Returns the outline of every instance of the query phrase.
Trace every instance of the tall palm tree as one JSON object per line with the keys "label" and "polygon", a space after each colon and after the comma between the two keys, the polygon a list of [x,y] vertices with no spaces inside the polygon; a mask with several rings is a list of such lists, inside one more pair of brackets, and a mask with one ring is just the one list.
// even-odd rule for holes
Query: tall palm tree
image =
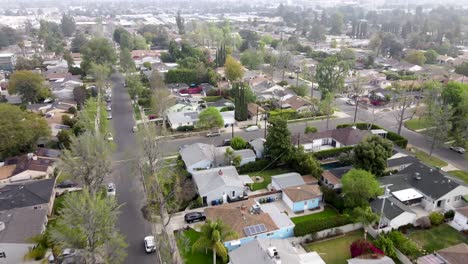
{"label": "tall palm tree", "polygon": [[215,221],[208,220],[201,228],[201,235],[199,239],[192,245],[192,251],[200,251],[209,249],[213,251],[213,264],[216,264],[216,255],[220,256],[225,263],[227,261],[228,253],[223,243],[224,240],[234,239],[238,236],[236,232],[231,230],[229,226],[224,223],[219,219]]}

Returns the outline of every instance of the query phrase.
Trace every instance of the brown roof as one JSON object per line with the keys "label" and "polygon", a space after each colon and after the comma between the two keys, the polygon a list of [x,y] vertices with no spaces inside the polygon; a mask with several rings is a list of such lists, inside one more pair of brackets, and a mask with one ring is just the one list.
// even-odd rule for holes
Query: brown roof
{"label": "brown roof", "polygon": [[54,160],[35,156],[35,158],[29,157],[28,158],[28,154],[25,154],[25,155],[9,158],[5,161],[6,166],[7,165],[16,165],[16,167],[12,175],[15,175],[23,172],[29,170],[45,172],[47,171],[49,167],[53,165],[54,161]]}
{"label": "brown roof", "polygon": [[291,107],[292,108],[296,110],[303,106],[307,106],[312,104],[311,103],[304,99],[298,96],[292,96],[292,97],[288,99],[283,102],[283,106],[285,104],[289,104]]}
{"label": "brown roof", "polygon": [[45,74],[45,78],[49,80],[52,79],[57,79],[66,78],[69,74],[71,77],[71,74],[67,72],[68,73],[58,73],[50,72],[46,72]]}
{"label": "brown roof", "polygon": [[291,201],[296,202],[308,200],[315,198],[322,195],[322,193],[320,190],[318,185],[299,185],[301,186],[296,186],[285,188],[283,189],[283,193],[287,195],[291,200]]}
{"label": "brown roof", "polygon": [[71,57],[75,59],[81,59],[81,53],[71,53]]}
{"label": "brown roof", "polygon": [[456,209],[456,213],[457,212],[468,218],[468,206],[464,206],[466,207],[463,207]]}
{"label": "brown roof", "polygon": [[248,111],[252,116],[256,116],[257,115],[257,111],[258,109],[258,113],[264,113],[265,111],[262,107],[254,103],[249,103],[248,106]]}
{"label": "brown roof", "polygon": [[[351,127],[346,127],[348,128],[343,128],[331,130],[324,131],[315,133],[305,134],[300,136],[300,143],[303,144],[310,143],[314,140],[325,138],[332,138],[344,145],[349,146],[356,145],[371,133],[365,130],[355,129]],[[292,142],[297,143],[297,136],[294,137],[296,138],[292,137]]]}
{"label": "brown roof", "polygon": [[324,178],[328,180],[328,182],[334,185],[339,183],[340,181],[341,180],[337,178],[334,174],[329,171],[323,171],[322,176]]}
{"label": "brown roof", "polygon": [[438,254],[448,262],[446,263],[455,264],[460,264],[467,263],[468,253],[468,245],[465,243],[461,243],[438,251],[437,252]]}
{"label": "brown roof", "polygon": [[315,176],[309,175],[303,175],[301,176],[306,184],[317,184],[318,182],[317,178],[313,177]]}
{"label": "brown roof", "polygon": [[243,228],[259,224],[264,224],[267,230],[266,232],[277,230],[278,228],[270,216],[270,215],[263,212],[256,214],[250,214],[249,211],[252,206],[256,203],[253,199],[249,199],[241,202],[231,203],[225,204],[214,207],[209,207],[204,210],[206,215],[207,219],[213,220],[219,219],[225,223],[230,226],[233,231],[237,232],[239,238],[246,237]]}
{"label": "brown roof", "polygon": [[12,176],[14,169],[15,171],[16,165],[7,165],[5,166],[1,166],[0,169],[0,180],[3,180],[8,178]]}

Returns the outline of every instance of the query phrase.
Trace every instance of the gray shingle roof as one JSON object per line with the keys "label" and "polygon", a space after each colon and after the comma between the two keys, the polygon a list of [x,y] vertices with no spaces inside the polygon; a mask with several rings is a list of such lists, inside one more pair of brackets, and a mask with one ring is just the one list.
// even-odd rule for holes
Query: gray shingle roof
{"label": "gray shingle roof", "polygon": [[193,172],[192,176],[197,186],[200,196],[203,196],[208,193],[214,190],[223,186],[230,186],[245,187],[240,179],[236,169],[234,166],[227,166],[225,167],[221,167],[198,171]]}
{"label": "gray shingle roof", "polygon": [[244,149],[235,151],[234,152],[235,155],[240,155],[242,159],[255,158],[256,158],[256,156],[253,150],[249,149]]}
{"label": "gray shingle roof", "polygon": [[30,238],[37,235],[42,233],[45,230],[43,230],[48,210],[47,204],[42,205],[44,206],[34,208],[30,207],[17,208],[9,210],[3,211],[0,214],[0,222],[3,222],[5,225],[5,229],[0,232],[0,243],[25,243]]}
{"label": "gray shingle roof", "polygon": [[[384,213],[385,217],[390,220],[391,220],[397,217],[406,211],[406,212],[413,213],[408,207],[404,205],[396,199],[393,197],[389,197],[385,202]],[[370,205],[372,209],[375,213],[380,214],[383,200],[378,198],[373,200],[370,204]]]}
{"label": "gray shingle roof", "polygon": [[387,160],[387,166],[389,167],[393,167],[402,165],[411,164],[418,162],[418,159],[412,156],[404,156],[406,157],[402,157],[390,159]]}
{"label": "gray shingle roof", "polygon": [[185,163],[186,166],[189,167],[203,160],[213,160],[215,154],[216,148],[212,145],[200,143],[194,143],[194,144],[187,146],[180,150],[180,152],[182,159]]}
{"label": "gray shingle roof", "polygon": [[272,183],[273,181],[282,189],[294,186],[304,185],[305,183],[303,179],[299,173],[293,172],[292,173],[288,173],[274,176],[272,176]]}
{"label": "gray shingle roof", "polygon": [[32,206],[40,204],[48,203],[52,194],[54,185],[54,179],[44,179],[46,180],[41,180],[17,184],[6,185],[0,188],[0,211],[23,207]]}

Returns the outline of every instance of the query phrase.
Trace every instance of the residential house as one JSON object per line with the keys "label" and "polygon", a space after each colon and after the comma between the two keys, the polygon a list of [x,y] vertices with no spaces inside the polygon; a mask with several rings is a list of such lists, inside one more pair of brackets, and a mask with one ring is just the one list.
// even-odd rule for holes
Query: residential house
{"label": "residential house", "polygon": [[18,184],[5,185],[0,187],[0,226],[0,263],[23,263],[25,254],[36,245],[28,239],[44,232],[47,224],[47,216],[51,214],[55,195],[53,190],[55,182],[54,178],[29,182]]}
{"label": "residential house", "polygon": [[248,115],[249,119],[254,120],[261,121],[264,117],[264,115],[266,111],[262,107],[257,104],[253,103],[249,103],[247,107],[248,109]]}
{"label": "residential house", "polygon": [[[83,82],[81,81],[79,76],[74,76],[70,74],[66,74],[65,77],[61,78],[53,78],[49,79],[49,83],[51,88],[52,94],[56,97],[62,100],[74,100],[74,96],[73,92],[74,88],[81,86],[83,86]],[[62,73],[55,74],[55,72],[54,75],[58,75]],[[51,76],[51,74],[48,75]]]}
{"label": "residential house", "polygon": [[330,130],[314,133],[304,134],[299,136],[293,136],[291,140],[294,145],[299,144],[303,146],[306,152],[314,152],[328,149],[337,148],[348,146],[353,146],[357,144],[363,140],[366,136],[370,135],[368,131],[364,130],[356,129],[351,127]]}
{"label": "residential house", "polygon": [[198,120],[199,111],[192,111],[190,112],[173,112],[167,113],[167,119],[170,127],[174,130],[175,130],[180,127],[185,126],[195,126]]}
{"label": "residential house", "polygon": [[404,204],[410,206],[417,206],[421,207],[428,212],[439,211],[446,211],[455,209],[466,205],[462,196],[468,195],[468,187],[459,184],[447,177],[438,170],[432,168],[419,162],[416,162],[402,170],[397,174],[380,178],[379,181],[384,185],[389,185],[390,194]]}
{"label": "residential house", "polygon": [[446,65],[447,64],[451,64],[453,63],[455,59],[452,57],[445,55],[438,55],[436,59],[438,64]]}
{"label": "residential house", "polygon": [[465,243],[461,243],[456,245],[445,248],[428,255],[426,255],[417,259],[417,264],[466,264],[468,257],[468,245]]}
{"label": "residential house", "polygon": [[256,160],[256,155],[252,149],[243,149],[235,151],[234,150],[234,155],[242,157],[241,158],[240,166],[244,165],[248,163],[253,162]]}
{"label": "residential house", "polygon": [[13,72],[14,68],[15,70],[16,60],[16,55],[13,53],[0,53],[0,70],[8,71]]}
{"label": "residential house", "polygon": [[262,138],[256,138],[258,139],[251,140],[249,143],[250,145],[253,149],[255,151],[256,157],[260,159],[263,158],[264,150],[264,145],[266,141],[266,139]]}
{"label": "residential house", "polygon": [[464,206],[466,207],[463,207],[455,209],[455,213],[453,221],[451,222],[451,226],[460,231],[468,230],[468,206]]}
{"label": "residential house", "polygon": [[193,112],[198,110],[199,108],[200,107],[196,104],[177,103],[169,107],[166,111],[166,113],[181,112]]}
{"label": "residential house", "polygon": [[209,207],[204,210],[207,218],[212,221],[219,219],[231,227],[232,230],[238,234],[238,238],[230,241],[223,241],[226,248],[230,251],[243,246],[257,239],[284,239],[294,236],[294,224],[286,214],[282,212],[273,204],[258,204],[253,198],[239,202],[223,204],[219,206]]}
{"label": "residential house", "polygon": [[313,104],[310,102],[301,97],[297,96],[292,96],[282,102],[282,108],[285,109],[290,108],[295,110],[300,113],[303,112],[311,112],[313,109]]}
{"label": "residential house", "polygon": [[67,73],[68,71],[68,65],[67,61],[60,59],[61,60],[56,60],[44,61],[44,63],[42,64],[46,65],[47,72],[52,73]]}
{"label": "residential house", "polygon": [[401,155],[401,153],[397,153],[397,154],[393,156],[387,160],[387,171],[400,171],[415,163],[419,162],[420,161],[416,158],[412,156],[405,155]]}
{"label": "residential house", "polygon": [[235,111],[224,111],[220,113],[223,119],[225,129],[226,128],[232,126],[234,126],[235,122],[236,122],[235,117]]}
{"label": "residential house", "polygon": [[346,166],[344,167],[336,168],[328,170],[323,171],[322,175],[321,176],[320,181],[326,186],[333,189],[341,189],[342,187],[341,179],[348,171],[352,169],[352,166]]}
{"label": "residential house", "polygon": [[271,189],[274,190],[281,190],[286,188],[296,186],[303,185],[306,183],[305,182],[299,173],[293,172],[291,173],[287,173],[279,175],[272,176],[271,179]]}
{"label": "residential house", "polygon": [[[417,214],[408,207],[393,197],[386,198],[381,221],[381,228],[386,231],[394,229],[397,229],[402,226],[409,224],[414,224],[417,218]],[[375,198],[370,204],[372,210],[377,214],[381,214],[382,210],[383,198]]]}
{"label": "residential house", "polygon": [[297,264],[325,264],[325,263],[317,252],[307,252],[299,245],[293,246],[288,240],[282,239],[273,239],[268,238],[264,239],[256,239],[249,243],[229,252],[229,264],[243,264],[247,263],[266,264],[276,264],[280,263]]}
{"label": "residential house", "polygon": [[212,94],[217,92],[218,90],[217,88],[212,85],[208,83],[202,83],[198,85],[202,88],[202,90],[201,95],[206,97],[207,96],[212,95]]}
{"label": "residential house", "polygon": [[230,100],[222,98],[214,102],[208,102],[206,103],[207,107],[215,107],[219,110],[220,110],[227,107],[234,107],[234,103]]}
{"label": "residential house", "polygon": [[249,189],[246,185],[253,182],[248,175],[240,176],[234,166],[227,166],[225,167],[221,167],[204,170],[201,170],[192,172],[192,177],[197,188],[199,194],[202,199],[204,205],[215,205],[247,198],[247,192]]}
{"label": "residential house", "polygon": [[0,176],[0,183],[9,183],[13,182],[47,178],[52,177],[55,166],[54,164],[57,159],[42,156],[40,157],[33,153],[29,153],[24,155],[15,157],[7,158],[4,163],[3,167],[5,167],[1,170],[2,174]]}

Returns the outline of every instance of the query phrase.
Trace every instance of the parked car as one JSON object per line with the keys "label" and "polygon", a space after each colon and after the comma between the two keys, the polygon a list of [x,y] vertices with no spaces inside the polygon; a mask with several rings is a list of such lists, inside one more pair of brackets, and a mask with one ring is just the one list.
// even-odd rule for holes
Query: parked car
{"label": "parked car", "polygon": [[71,188],[77,186],[77,184],[69,180],[66,180],[62,182],[57,185],[57,188]]}
{"label": "parked car", "polygon": [[107,105],[106,109],[107,111],[111,111],[112,109],[111,105]]}
{"label": "parked car", "polygon": [[107,186],[107,196],[115,196],[116,194],[116,189],[114,183],[109,183]]}
{"label": "parked car", "polygon": [[251,132],[259,130],[259,127],[255,125],[251,126],[250,126],[246,128],[247,133],[248,132]]}
{"label": "parked car", "polygon": [[202,212],[193,212],[185,214],[184,218],[186,222],[190,224],[191,223],[195,222],[204,221],[206,220],[206,217],[204,213]]}
{"label": "parked car", "polygon": [[210,131],[212,132],[208,132],[206,135],[206,137],[214,137],[219,136],[222,134],[218,131]]}
{"label": "parked car", "polygon": [[133,126],[132,128],[132,132],[134,132],[134,133],[138,131],[138,127],[137,126]]}
{"label": "parked car", "polygon": [[144,243],[145,251],[146,253],[150,253],[155,252],[156,248],[154,236],[146,236],[144,239]]}
{"label": "parked car", "polygon": [[112,119],[112,114],[110,112],[107,117],[108,120]]}
{"label": "parked car", "polygon": [[465,149],[461,147],[458,147],[452,146],[451,145],[450,150],[452,150],[460,154],[464,154],[465,153]]}
{"label": "parked car", "polygon": [[351,99],[347,99],[349,100],[346,100],[346,104],[353,106],[357,105],[356,104],[354,100]]}
{"label": "parked car", "polygon": [[231,144],[231,139],[224,139],[223,142],[222,146],[230,146]]}
{"label": "parked car", "polygon": [[109,140],[109,142],[112,141],[113,141],[113,135],[110,133],[108,133],[106,138],[108,142]]}

